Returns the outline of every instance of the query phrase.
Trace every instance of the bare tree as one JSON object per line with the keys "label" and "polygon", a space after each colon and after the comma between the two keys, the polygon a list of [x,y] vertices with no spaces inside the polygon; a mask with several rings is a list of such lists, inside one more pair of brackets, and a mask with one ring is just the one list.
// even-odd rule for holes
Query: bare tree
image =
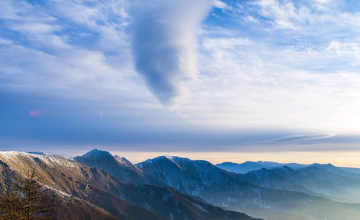
{"label": "bare tree", "polygon": [[[0,218],[5,219],[30,220],[43,220],[52,219],[54,215],[55,211],[55,206],[53,201],[49,193],[37,182],[35,168],[28,172],[27,177],[22,180],[12,184],[9,188],[8,192],[3,194],[0,198]],[[17,216],[14,218],[9,218],[9,216]]]}
{"label": "bare tree", "polygon": [[5,191],[4,190],[0,196],[0,219],[3,220],[14,220],[25,219],[25,215],[23,209],[22,201],[19,195],[13,192]]}

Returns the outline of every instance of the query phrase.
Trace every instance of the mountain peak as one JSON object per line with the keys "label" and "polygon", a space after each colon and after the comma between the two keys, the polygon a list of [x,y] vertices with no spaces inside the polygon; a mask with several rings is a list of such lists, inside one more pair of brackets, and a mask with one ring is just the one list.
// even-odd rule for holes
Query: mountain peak
{"label": "mountain peak", "polygon": [[98,168],[99,164],[101,166],[104,164],[115,163],[116,159],[108,152],[107,151],[103,151],[96,149],[94,149],[86,153],[81,156],[74,157],[73,159],[76,161],[84,164],[91,167],[93,166],[96,168]]}
{"label": "mountain peak", "polygon": [[174,162],[174,160],[179,159],[179,157],[166,155],[164,156],[160,156],[150,159],[145,160],[144,162],[140,162],[139,164],[147,162],[145,163],[151,163],[157,161],[169,161]]}
{"label": "mountain peak", "polygon": [[335,166],[334,166],[330,163],[326,164],[314,163],[310,165],[311,167],[326,168],[335,168]]}
{"label": "mountain peak", "polygon": [[110,157],[108,156],[112,157],[112,156],[108,151],[104,151],[96,149],[94,149],[88,152],[81,156],[84,158],[89,158],[96,157],[94,158],[105,157]]}
{"label": "mountain peak", "polygon": [[170,160],[173,160],[173,156],[165,155],[166,158]]}
{"label": "mountain peak", "polygon": [[161,156],[153,158],[154,159],[149,159],[143,162],[138,164],[141,167],[142,164],[147,163],[160,162],[164,162],[168,161],[174,164],[181,169],[181,168],[177,162],[175,160],[179,159],[179,158],[174,156],[170,156],[166,155],[167,156]]}
{"label": "mountain peak", "polygon": [[152,159],[148,159],[145,161],[138,164],[146,163],[150,163],[158,161],[169,161],[176,164],[183,163],[191,162],[196,163],[208,163],[212,165],[210,162],[203,160],[192,160],[188,158],[183,157],[173,156],[166,155],[164,156],[159,156]]}
{"label": "mountain peak", "polygon": [[81,156],[74,157],[73,159],[78,162],[92,168],[96,168],[104,171],[114,176],[120,180],[126,183],[143,184],[148,184],[147,180],[142,176],[142,171],[129,161],[126,158],[111,154],[107,151],[97,150],[99,149],[94,149]]}

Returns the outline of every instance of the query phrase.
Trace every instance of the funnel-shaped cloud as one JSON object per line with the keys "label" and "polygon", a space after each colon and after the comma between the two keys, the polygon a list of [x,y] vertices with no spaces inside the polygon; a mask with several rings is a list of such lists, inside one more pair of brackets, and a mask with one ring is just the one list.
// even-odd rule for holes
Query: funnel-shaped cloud
{"label": "funnel-shaped cloud", "polygon": [[132,32],[133,36],[133,51],[135,59],[135,67],[138,72],[144,76],[149,87],[161,103],[168,106],[179,105],[189,96],[189,92],[185,82],[196,78],[197,67],[196,64],[196,29],[211,8],[213,0],[195,0],[191,1],[185,0],[151,0],[145,1],[137,0],[133,11],[134,24]]}

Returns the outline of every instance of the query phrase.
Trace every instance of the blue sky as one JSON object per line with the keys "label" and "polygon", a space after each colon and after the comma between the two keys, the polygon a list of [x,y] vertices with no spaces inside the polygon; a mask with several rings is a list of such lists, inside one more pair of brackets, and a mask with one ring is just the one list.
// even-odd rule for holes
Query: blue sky
{"label": "blue sky", "polygon": [[94,146],[115,151],[204,152],[209,151],[268,152],[299,151],[359,151],[360,113],[360,37],[360,2],[351,0],[265,0],[241,1],[197,0],[193,1],[177,0],[151,0],[147,1],[107,0],[100,1],[84,0],[2,0],[0,7],[0,150],[43,149],[50,152],[53,148],[70,150],[75,148],[89,150]]}

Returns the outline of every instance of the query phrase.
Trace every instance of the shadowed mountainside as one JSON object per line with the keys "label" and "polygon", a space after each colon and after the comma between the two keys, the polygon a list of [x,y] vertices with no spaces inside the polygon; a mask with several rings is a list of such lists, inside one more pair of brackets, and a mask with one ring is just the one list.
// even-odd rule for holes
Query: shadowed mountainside
{"label": "shadowed mountainside", "polygon": [[[324,219],[353,219],[360,215],[360,205],[335,202],[325,198],[305,193],[309,190],[303,187],[296,182],[287,180],[280,175],[262,170],[266,175],[244,175],[231,173],[217,167],[206,161],[193,161],[185,158],[173,157],[166,157],[162,156],[137,164],[138,167],[143,170],[144,175],[152,178],[156,178],[164,184],[178,190],[183,193],[201,198],[211,204],[231,210],[244,212],[256,217],[260,217],[268,219],[309,219],[313,218]],[[255,178],[265,178],[276,180],[271,184],[255,185]],[[272,189],[271,186],[278,184],[288,185],[277,189]],[[258,184],[264,183],[266,179],[257,179]],[[269,177],[270,174],[277,177]]]}
{"label": "shadowed mountainside", "polygon": [[[64,158],[45,155],[32,154],[20,152],[0,152],[0,160],[19,175],[23,175],[29,170],[36,166],[37,175],[41,178],[41,183],[49,187],[87,202],[102,209],[120,219],[192,219],[193,216],[197,219],[226,219],[247,220],[252,218],[240,213],[226,211],[203,202],[194,200],[189,197],[176,192],[168,188],[148,185],[140,186],[124,183],[117,178],[101,170],[83,165],[75,161]],[[216,215],[216,218],[211,217]],[[157,197],[166,199],[159,199]]]}

